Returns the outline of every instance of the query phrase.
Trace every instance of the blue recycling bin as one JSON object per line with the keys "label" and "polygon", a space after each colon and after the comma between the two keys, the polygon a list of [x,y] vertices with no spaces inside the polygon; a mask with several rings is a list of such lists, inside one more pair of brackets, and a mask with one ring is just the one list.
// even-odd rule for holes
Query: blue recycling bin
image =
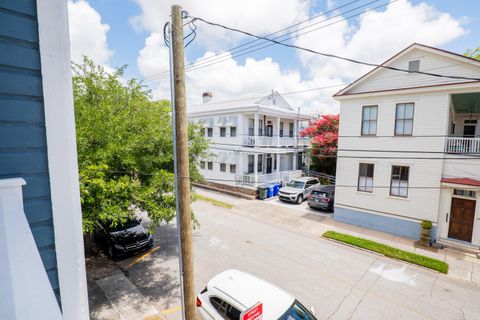
{"label": "blue recycling bin", "polygon": [[270,185],[268,186],[268,190],[267,197],[269,198],[273,197],[274,193],[274,185]]}
{"label": "blue recycling bin", "polygon": [[278,193],[281,186],[279,183],[276,183],[274,186],[273,192],[273,196],[278,196]]}

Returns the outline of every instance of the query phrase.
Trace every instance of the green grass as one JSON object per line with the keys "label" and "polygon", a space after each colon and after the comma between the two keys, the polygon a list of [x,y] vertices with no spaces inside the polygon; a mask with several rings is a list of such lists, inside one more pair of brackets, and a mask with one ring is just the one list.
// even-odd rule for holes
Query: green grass
{"label": "green grass", "polygon": [[197,194],[196,197],[197,199],[208,202],[214,205],[225,208],[230,209],[231,209],[235,206],[234,205],[218,200],[201,195]]}
{"label": "green grass", "polygon": [[421,255],[402,250],[386,245],[369,240],[340,233],[333,231],[326,231],[323,235],[323,237],[332,239],[372,251],[382,254],[388,257],[404,261],[438,271],[447,275],[449,267],[448,264],[442,261]]}

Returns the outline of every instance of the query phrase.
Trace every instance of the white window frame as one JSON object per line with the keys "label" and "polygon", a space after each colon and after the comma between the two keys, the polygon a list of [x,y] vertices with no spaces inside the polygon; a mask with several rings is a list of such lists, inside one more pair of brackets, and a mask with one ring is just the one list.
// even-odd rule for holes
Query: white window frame
{"label": "white window frame", "polygon": [[[366,106],[362,106],[362,111],[361,136],[376,136],[377,132],[378,116],[378,105],[364,105]],[[365,110],[369,109],[368,115],[368,119],[365,118]],[[373,119],[372,116],[372,110],[375,110],[375,116]],[[364,132],[365,128],[368,128],[366,133]],[[371,129],[373,125],[374,131],[373,129],[373,133]]]}
{"label": "white window frame", "polygon": [[[373,193],[374,185],[374,181],[375,163],[361,162],[359,163],[358,176],[357,187],[357,191],[362,192]],[[372,175],[372,177],[368,177],[368,175],[362,176],[362,165],[363,165],[367,166],[365,172],[366,175],[368,172],[368,166],[373,166]],[[371,182],[369,185],[368,180],[370,178],[371,178]],[[364,180],[362,183],[362,178],[364,178]]]}

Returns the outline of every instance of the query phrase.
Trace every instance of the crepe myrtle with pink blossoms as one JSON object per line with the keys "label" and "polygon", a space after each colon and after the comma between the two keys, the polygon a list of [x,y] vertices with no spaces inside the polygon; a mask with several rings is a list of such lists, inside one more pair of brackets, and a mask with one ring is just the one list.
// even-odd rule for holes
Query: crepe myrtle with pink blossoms
{"label": "crepe myrtle with pink blossoms", "polygon": [[309,126],[300,132],[301,137],[310,137],[312,146],[311,153],[312,162],[311,169],[314,170],[331,174],[335,173],[337,149],[338,147],[338,137],[339,115],[334,115],[324,114],[309,123]]}

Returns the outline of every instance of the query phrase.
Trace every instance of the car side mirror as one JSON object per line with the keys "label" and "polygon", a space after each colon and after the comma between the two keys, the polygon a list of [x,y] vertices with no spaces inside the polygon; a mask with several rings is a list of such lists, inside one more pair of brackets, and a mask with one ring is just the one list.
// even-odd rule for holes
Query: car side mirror
{"label": "car side mirror", "polygon": [[314,315],[316,315],[315,309],[312,305],[310,308],[310,312]]}

